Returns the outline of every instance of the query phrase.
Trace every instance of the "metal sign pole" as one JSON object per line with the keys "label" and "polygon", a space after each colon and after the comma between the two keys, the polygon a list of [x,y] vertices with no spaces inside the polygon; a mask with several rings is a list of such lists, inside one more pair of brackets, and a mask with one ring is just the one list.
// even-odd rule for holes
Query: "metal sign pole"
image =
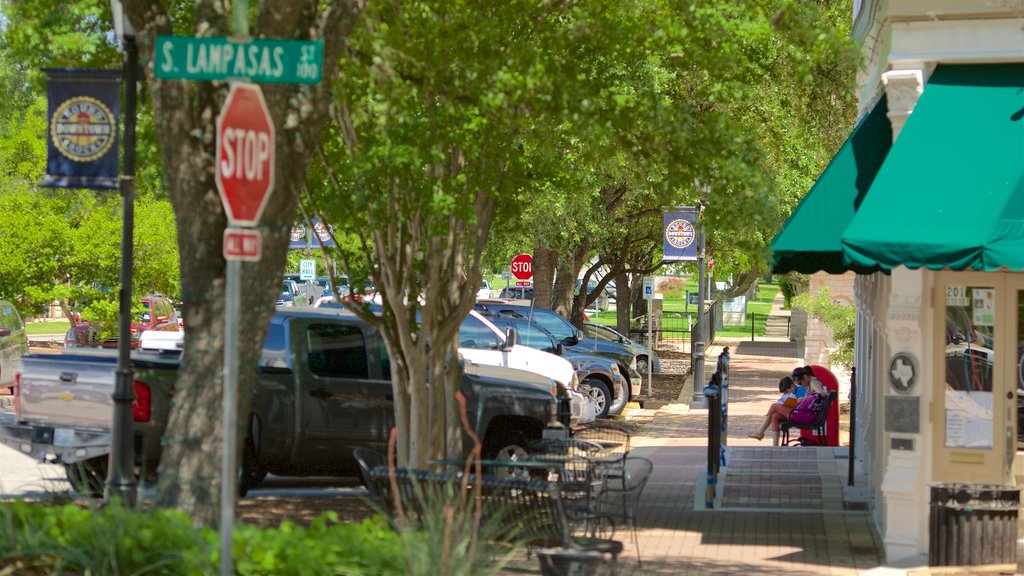
{"label": "metal sign pole", "polygon": [[701,204],[698,218],[699,222],[698,240],[699,244],[697,261],[698,271],[698,290],[699,296],[697,306],[697,340],[695,344],[696,349],[694,353],[694,377],[695,386],[704,382],[704,371],[706,335],[707,331],[704,301],[706,289],[705,266],[705,241],[703,215],[704,206]]}
{"label": "metal sign pole", "polygon": [[221,575],[226,576],[233,574],[232,539],[236,490],[236,447],[238,366],[237,349],[240,271],[240,262],[236,260],[228,260],[226,274],[225,309],[225,350],[224,348],[222,427],[223,444],[221,498]]}
{"label": "metal sign pole", "polygon": [[648,303],[648,316],[647,320],[648,328],[647,342],[651,352],[648,358],[647,365],[648,369],[647,378],[648,385],[647,396],[650,398],[652,394],[652,369],[654,349],[653,334],[653,330],[652,326],[653,322],[653,281],[650,295],[644,294],[649,298]]}

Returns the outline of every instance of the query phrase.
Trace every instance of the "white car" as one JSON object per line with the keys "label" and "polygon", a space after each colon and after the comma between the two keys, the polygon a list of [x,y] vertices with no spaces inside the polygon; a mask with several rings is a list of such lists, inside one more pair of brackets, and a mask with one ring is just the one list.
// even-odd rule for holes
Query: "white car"
{"label": "white car", "polygon": [[597,412],[597,405],[590,396],[579,392],[577,375],[571,363],[560,356],[513,343],[512,347],[506,345],[507,334],[477,312],[470,310],[470,314],[460,327],[458,352],[466,360],[477,364],[506,367],[529,371],[547,377],[564,385],[571,395],[572,409],[571,426],[595,421]]}
{"label": "white car", "polygon": [[483,279],[481,286],[476,295],[477,300],[483,299],[487,299],[491,298],[493,293],[491,285],[487,279]]}

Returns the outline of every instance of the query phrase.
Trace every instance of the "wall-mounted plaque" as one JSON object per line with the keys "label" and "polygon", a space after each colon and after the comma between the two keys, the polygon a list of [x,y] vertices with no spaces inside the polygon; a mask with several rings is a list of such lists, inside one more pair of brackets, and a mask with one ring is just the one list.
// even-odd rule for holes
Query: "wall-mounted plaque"
{"label": "wall-mounted plaque", "polygon": [[903,396],[885,396],[885,432],[896,433],[905,433],[916,434],[920,432],[920,398]]}
{"label": "wall-mounted plaque", "polygon": [[901,352],[894,355],[890,363],[888,374],[890,384],[893,390],[899,393],[906,394],[910,392],[916,383],[918,368],[916,359],[912,354],[905,352]]}

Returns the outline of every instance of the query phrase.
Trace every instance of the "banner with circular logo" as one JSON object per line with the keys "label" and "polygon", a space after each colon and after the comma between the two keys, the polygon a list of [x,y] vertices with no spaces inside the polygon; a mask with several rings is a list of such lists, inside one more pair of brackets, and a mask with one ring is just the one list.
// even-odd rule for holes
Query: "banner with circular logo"
{"label": "banner with circular logo", "polygon": [[700,211],[695,207],[678,207],[671,211],[665,211],[664,216],[663,243],[663,259],[667,261],[698,261],[697,222]]}
{"label": "banner with circular logo", "polygon": [[42,186],[61,188],[118,189],[118,155],[120,71],[76,69],[47,69],[48,120],[47,133],[47,170]]}

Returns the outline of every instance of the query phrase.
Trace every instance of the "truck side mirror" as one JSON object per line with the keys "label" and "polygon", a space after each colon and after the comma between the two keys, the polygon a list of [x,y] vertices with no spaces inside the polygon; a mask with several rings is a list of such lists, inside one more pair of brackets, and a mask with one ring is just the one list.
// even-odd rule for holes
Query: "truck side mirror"
{"label": "truck side mirror", "polygon": [[563,356],[565,352],[565,348],[564,344],[560,343],[559,342],[556,346],[555,351],[558,356]]}
{"label": "truck side mirror", "polygon": [[576,329],[574,335],[576,343],[580,343],[584,341],[584,335],[581,329]]}
{"label": "truck side mirror", "polygon": [[512,349],[517,343],[517,333],[516,329],[512,327],[507,327],[505,335],[505,344],[503,350],[507,351]]}

